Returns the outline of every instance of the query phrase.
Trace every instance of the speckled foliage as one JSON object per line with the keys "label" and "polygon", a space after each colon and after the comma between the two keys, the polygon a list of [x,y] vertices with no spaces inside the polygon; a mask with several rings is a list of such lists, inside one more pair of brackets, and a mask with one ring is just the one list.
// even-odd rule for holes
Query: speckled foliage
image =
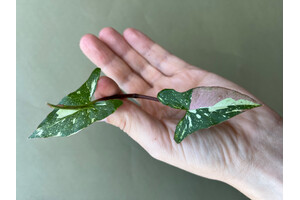
{"label": "speckled foliage", "polygon": [[62,137],[72,135],[76,133],[98,120],[104,119],[115,111],[118,107],[122,105],[122,101],[117,99],[113,100],[109,100],[97,102],[91,102],[91,98],[95,91],[100,74],[101,70],[97,67],[92,73],[89,78],[80,88],[63,98],[59,103],[63,108],[56,107],[43,121],[33,133],[29,138],[37,138],[58,137]]}
{"label": "speckled foliage", "polygon": [[[178,144],[188,135],[200,129],[208,128],[231,118],[247,110],[261,106],[248,96],[232,90],[220,87],[197,87],[184,92],[178,92],[172,89],[164,89],[158,93],[157,98],[160,102],[173,108],[178,109],[186,110],[186,115],[178,122],[175,132],[175,140]],[[69,136],[74,134],[98,120],[104,119],[111,114],[122,105],[122,101],[115,97],[107,100],[101,100],[90,101],[95,91],[101,70],[97,67],[92,73],[89,78],[80,88],[63,98],[58,105],[48,104],[54,108],[54,109],[38,127],[29,138],[36,138],[59,137]]]}
{"label": "speckled foliage", "polygon": [[158,98],[160,102],[173,108],[179,109],[186,110],[186,114],[179,122],[176,127],[174,139],[179,144],[185,137],[194,132],[200,129],[205,129],[220,123],[233,117],[247,110],[260,106],[260,104],[255,103],[255,101],[246,95],[240,93],[226,88],[218,87],[197,87],[189,90],[185,92],[178,92],[172,89],[165,89],[158,93]]}

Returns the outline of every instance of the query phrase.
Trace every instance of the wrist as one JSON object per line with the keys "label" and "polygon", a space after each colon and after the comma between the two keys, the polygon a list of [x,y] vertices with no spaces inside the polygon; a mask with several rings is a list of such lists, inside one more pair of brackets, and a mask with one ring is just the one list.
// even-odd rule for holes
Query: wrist
{"label": "wrist", "polygon": [[260,111],[261,120],[257,119],[258,123],[255,129],[248,133],[251,137],[251,151],[252,153],[251,160],[241,161],[241,166],[237,173],[228,177],[225,182],[231,185],[239,190],[251,199],[282,199],[283,173],[283,160],[282,137],[282,118],[268,110],[268,116],[261,116],[264,114]]}
{"label": "wrist", "polygon": [[282,187],[283,183],[282,180],[282,176],[278,175],[275,171],[282,171],[282,168],[274,169],[273,168],[274,172],[270,172],[265,170],[267,169],[261,168],[256,167],[251,170],[249,170],[245,173],[241,175],[237,178],[238,177],[234,177],[225,181],[225,182],[234,187],[251,199],[282,199]]}

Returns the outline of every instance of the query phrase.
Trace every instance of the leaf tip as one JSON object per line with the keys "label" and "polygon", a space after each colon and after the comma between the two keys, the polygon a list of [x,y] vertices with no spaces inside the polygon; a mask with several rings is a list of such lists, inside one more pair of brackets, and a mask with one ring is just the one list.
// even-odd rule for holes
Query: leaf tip
{"label": "leaf tip", "polygon": [[175,132],[174,139],[177,144],[181,143],[183,139],[181,139]]}
{"label": "leaf tip", "polygon": [[100,76],[101,71],[102,70],[98,67],[94,69],[92,73],[93,74],[97,74],[97,76]]}
{"label": "leaf tip", "polygon": [[250,109],[260,107],[264,105],[256,102],[255,101],[253,105],[252,103],[252,108]]}
{"label": "leaf tip", "polygon": [[260,107],[264,105],[262,104],[258,104],[257,102],[256,107]]}
{"label": "leaf tip", "polygon": [[28,139],[32,139],[36,138],[36,136],[33,132],[31,135],[26,138]]}
{"label": "leaf tip", "polygon": [[47,102],[48,103],[46,103],[49,107],[54,108],[55,105]]}
{"label": "leaf tip", "polygon": [[44,137],[43,132],[45,131],[41,128],[37,128],[28,138],[29,139],[39,138]]}

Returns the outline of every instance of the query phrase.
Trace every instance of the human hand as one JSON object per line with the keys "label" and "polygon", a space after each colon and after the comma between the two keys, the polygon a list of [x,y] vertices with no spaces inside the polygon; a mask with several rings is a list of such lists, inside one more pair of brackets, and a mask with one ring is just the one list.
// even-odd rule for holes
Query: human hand
{"label": "human hand", "polygon": [[[152,157],[203,177],[219,180],[227,183],[238,189],[250,198],[267,199],[275,199],[282,198],[282,118],[265,105],[261,107],[250,110],[216,126],[204,130],[200,130],[188,136],[179,145],[173,140],[175,129],[178,122],[184,115],[184,111],[171,108],[160,103],[141,99],[137,99],[139,105],[125,99],[123,105],[113,114],[106,118],[106,122],[120,128],[142,146]],[[171,88],[177,91],[182,92],[195,87],[204,86],[220,86],[235,90],[250,96],[258,101],[254,96],[237,85],[217,75],[191,65],[169,53],[142,33],[131,28],[125,30],[123,36],[111,28],[104,28],[99,32],[99,37],[89,34],[83,36],[80,42],[80,46],[85,55],[107,75],[100,78],[95,93],[95,98],[107,96],[122,92],[120,88],[127,93],[138,93],[156,97],[159,91],[166,88]]]}

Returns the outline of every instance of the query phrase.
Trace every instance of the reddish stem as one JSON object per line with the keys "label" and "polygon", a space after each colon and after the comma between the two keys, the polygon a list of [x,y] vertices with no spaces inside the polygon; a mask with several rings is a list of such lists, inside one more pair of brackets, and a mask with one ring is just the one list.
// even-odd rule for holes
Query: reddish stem
{"label": "reddish stem", "polygon": [[148,96],[139,94],[135,94],[135,93],[133,94],[118,94],[110,96],[100,98],[93,101],[93,103],[99,101],[114,99],[118,99],[131,98],[137,98],[149,100],[160,102],[159,101],[156,97]]}

